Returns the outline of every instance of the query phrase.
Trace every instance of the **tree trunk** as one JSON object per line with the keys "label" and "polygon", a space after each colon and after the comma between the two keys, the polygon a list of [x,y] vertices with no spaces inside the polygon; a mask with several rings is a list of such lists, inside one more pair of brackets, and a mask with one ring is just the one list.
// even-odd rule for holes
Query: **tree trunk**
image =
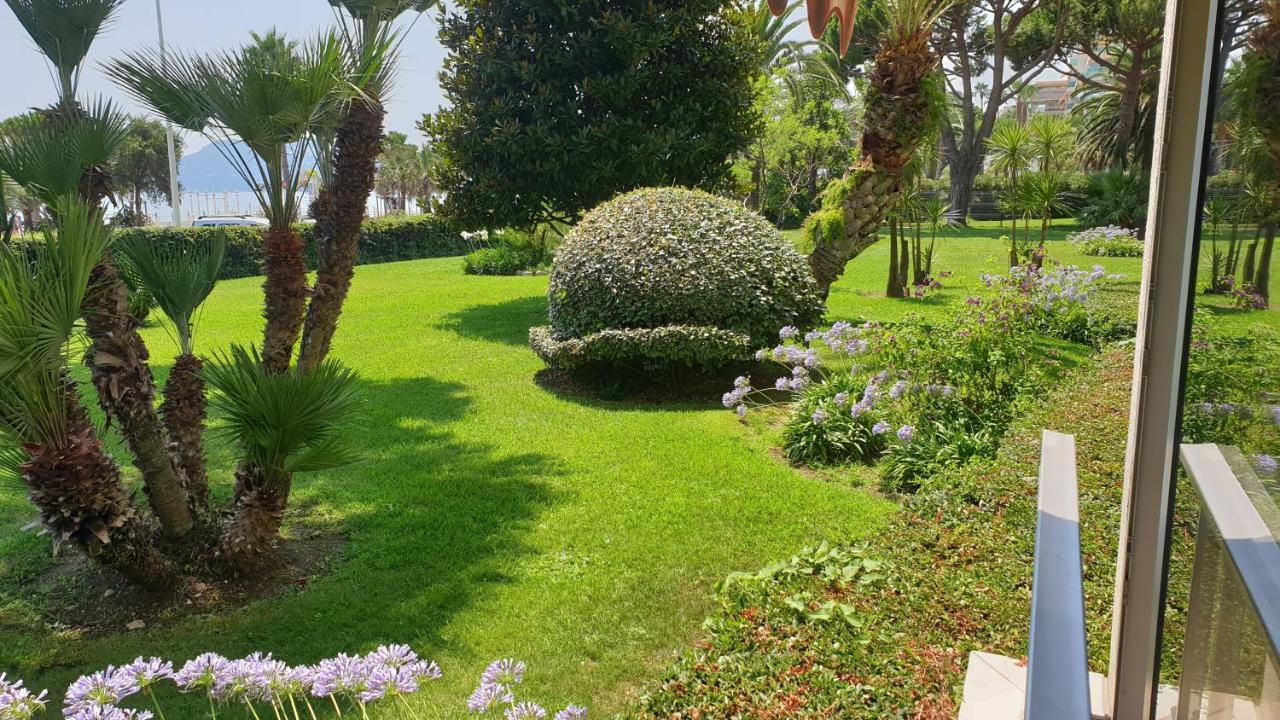
{"label": "tree trunk", "polygon": [[183,475],[189,505],[194,510],[207,508],[209,497],[208,481],[203,442],[204,424],[206,416],[206,399],[202,374],[203,364],[201,359],[191,354],[184,354],[177,357],[164,389],[164,399],[160,408],[170,444]]}
{"label": "tree trunk", "polygon": [[175,566],[159,554],[151,540],[152,534],[132,502],[115,463],[105,452],[75,394],[74,386],[69,386],[68,402],[71,406],[69,435],[59,447],[24,445],[28,460],[20,468],[30,492],[30,499],[40,512],[43,523],[58,541],[72,542],[94,560],[118,571],[137,584],[155,589],[173,587],[176,577]]}
{"label": "tree trunk", "polygon": [[1259,240],[1255,239],[1248,247],[1245,254],[1242,276],[1241,280],[1243,285],[1254,283],[1255,267],[1259,244]]}
{"label": "tree trunk", "polygon": [[184,537],[193,527],[193,520],[175,462],[168,450],[154,405],[155,383],[148,363],[148,352],[136,329],[137,321],[128,313],[128,291],[109,257],[105,257],[93,271],[83,311],[87,333],[92,341],[88,357],[94,385],[104,411],[119,422],[120,429],[134,457],[134,462],[141,473],[149,502],[165,533],[173,537]]}
{"label": "tree trunk", "polygon": [[871,71],[867,75],[864,130],[860,143],[862,156],[840,183],[843,233],[823,234],[808,260],[823,299],[827,297],[830,287],[843,272],[848,262],[877,241],[880,228],[901,194],[902,171],[929,132],[930,100],[924,91],[924,79],[936,68],[938,59],[929,48],[930,28],[918,28],[895,44],[884,47],[876,54]]}
{"label": "tree trunk", "polygon": [[264,330],[263,363],[266,370],[272,373],[282,373],[289,370],[292,354],[300,333],[306,308],[308,290],[302,238],[291,226],[267,228],[264,234],[265,257],[264,261],[265,277],[264,285],[266,322]]}
{"label": "tree trunk", "polygon": [[351,282],[357,257],[360,228],[366,213],[367,198],[373,187],[376,170],[376,161],[382,145],[384,109],[380,105],[356,102],[349,108],[335,139],[334,161],[335,169],[333,182],[322,190],[314,206],[316,221],[316,239],[319,258],[316,286],[307,312],[299,358],[299,370],[304,373],[312,372],[327,356]]}
{"label": "tree trunk", "polygon": [[949,218],[953,223],[963,226],[967,226],[968,213],[972,197],[974,178],[978,173],[978,163],[975,157],[971,157],[957,149],[957,156],[952,159],[949,192]]}
{"label": "tree trunk", "polygon": [[886,297],[893,298],[900,298],[904,296],[903,292],[902,273],[899,262],[899,239],[898,224],[896,219],[889,219],[889,269],[886,290]]}
{"label": "tree trunk", "polygon": [[257,567],[269,555],[277,540],[287,506],[291,480],[288,476],[271,481],[258,469],[247,466],[238,471],[235,491],[236,499],[232,514],[224,527],[219,547],[219,555],[237,572],[248,572]]}
{"label": "tree trunk", "polygon": [[1269,284],[1274,242],[1276,233],[1276,227],[1274,221],[1267,223],[1266,236],[1261,248],[1254,277],[1255,292],[1262,296],[1269,303],[1270,297]]}
{"label": "tree trunk", "polygon": [[1120,93],[1113,162],[1115,167],[1123,169],[1128,167],[1129,151],[1132,144],[1138,106],[1144,77],[1145,51],[1141,48],[1135,48],[1130,71],[1122,80],[1122,88]]}

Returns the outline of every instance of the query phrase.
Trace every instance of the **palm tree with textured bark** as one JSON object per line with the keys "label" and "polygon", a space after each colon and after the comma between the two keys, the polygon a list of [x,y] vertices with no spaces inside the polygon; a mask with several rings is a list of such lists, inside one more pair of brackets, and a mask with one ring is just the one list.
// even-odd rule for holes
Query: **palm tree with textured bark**
{"label": "palm tree with textured bark", "polygon": [[194,330],[196,314],[214,288],[225,256],[226,238],[220,234],[193,241],[158,242],[151,238],[135,236],[119,244],[119,250],[132,266],[140,281],[172,324],[179,351],[165,384],[160,410],[169,440],[184,476],[189,506],[198,511],[208,507],[209,487],[204,448],[204,428],[207,407],[202,360],[194,351]]}
{"label": "palm tree with textured bark", "polygon": [[[99,263],[83,307],[85,325],[92,343],[87,356],[101,406],[119,426],[143,479],[146,493],[165,533],[176,538],[186,535],[194,525],[185,501],[180,473],[167,447],[154,405],[155,382],[147,362],[149,353],[137,330],[139,323],[129,312],[129,291],[108,250]],[[74,134],[80,124],[94,121],[95,115],[81,107],[76,94],[84,62],[98,34],[111,23],[124,0],[5,0],[9,8],[54,69],[57,80],[58,99],[54,106],[39,113],[46,132]],[[89,206],[95,208],[113,194],[106,166],[110,153],[103,157],[82,157],[76,189]]]}
{"label": "palm tree with textured bark", "polygon": [[150,517],[135,506],[115,461],[105,450],[76,392],[70,368],[73,342],[95,268],[109,247],[110,235],[99,209],[90,207],[72,193],[64,197],[46,199],[58,218],[57,230],[44,231],[43,241],[21,249],[7,244],[0,246],[0,446],[9,448],[3,459],[17,464],[16,474],[22,478],[45,526],[57,543],[72,543],[93,558],[144,585],[161,586],[174,582],[174,566],[155,549]]}
{"label": "palm tree with textured bark", "polygon": [[329,0],[340,20],[341,42],[349,71],[349,85],[355,90],[334,112],[320,152],[322,187],[310,211],[314,218],[318,265],[315,285],[306,315],[298,361],[301,372],[310,373],[327,357],[350,286],[356,264],[361,224],[365,218],[368,198],[374,188],[377,160],[382,148],[385,109],[382,102],[392,79],[399,40],[393,26],[398,17],[409,11],[422,12],[435,5],[437,0]]}
{"label": "palm tree with textured bark", "polygon": [[[828,202],[809,221],[815,246],[809,257],[810,268],[824,297],[843,272],[848,262],[877,242],[882,224],[902,193],[904,169],[940,119],[944,98],[938,73],[939,59],[929,44],[933,24],[946,6],[946,0],[893,0],[884,3],[885,27],[880,46],[865,77],[864,118],[858,161],[828,193]],[[814,2],[826,11],[818,20],[825,22],[836,4],[840,10],[842,50],[846,48],[852,33],[854,3]]]}
{"label": "palm tree with textured bark", "polygon": [[251,188],[269,224],[264,232],[265,324],[262,357],[266,370],[282,374],[289,369],[302,327],[309,291],[302,238],[295,228],[301,199],[297,190],[306,171],[305,157],[315,132],[345,96],[347,72],[338,37],[326,34],[298,48],[272,31],[235,50],[201,57],[173,55],[163,58],[155,51],[135,51],[106,65],[106,73],[142,103],[182,128],[205,134]]}

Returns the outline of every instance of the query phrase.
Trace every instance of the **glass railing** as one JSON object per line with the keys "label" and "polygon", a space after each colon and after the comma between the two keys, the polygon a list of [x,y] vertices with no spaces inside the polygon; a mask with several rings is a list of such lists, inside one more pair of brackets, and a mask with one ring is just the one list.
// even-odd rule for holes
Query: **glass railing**
{"label": "glass railing", "polygon": [[1200,497],[1201,509],[1176,716],[1178,720],[1280,720],[1280,544],[1280,512],[1273,483],[1261,481],[1239,450],[1211,445],[1183,445],[1182,462]]}

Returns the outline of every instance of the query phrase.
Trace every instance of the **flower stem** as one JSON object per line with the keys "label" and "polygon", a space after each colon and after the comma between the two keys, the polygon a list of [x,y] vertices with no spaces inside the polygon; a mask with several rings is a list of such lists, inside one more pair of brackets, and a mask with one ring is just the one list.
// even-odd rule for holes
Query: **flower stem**
{"label": "flower stem", "polygon": [[336,712],[340,718],[342,714],[338,702],[334,694],[330,693],[329,697],[331,700]]}
{"label": "flower stem", "polygon": [[209,703],[211,715],[211,720],[216,720],[216,709],[212,689],[210,685],[207,695]]}
{"label": "flower stem", "polygon": [[166,720],[165,716],[158,701],[158,697],[152,692],[150,688],[145,688],[144,693],[149,697],[156,712],[156,715],[159,720]]}
{"label": "flower stem", "polygon": [[415,711],[402,693],[396,692],[395,697],[400,700],[414,720],[420,720],[420,718],[416,711]]}
{"label": "flower stem", "polygon": [[249,710],[255,720],[261,720],[260,716],[254,707],[251,701],[246,697],[245,699],[245,703]]}

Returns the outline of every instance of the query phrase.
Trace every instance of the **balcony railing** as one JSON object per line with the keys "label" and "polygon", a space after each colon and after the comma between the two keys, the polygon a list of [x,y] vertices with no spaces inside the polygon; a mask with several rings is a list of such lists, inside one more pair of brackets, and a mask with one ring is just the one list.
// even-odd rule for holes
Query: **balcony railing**
{"label": "balcony railing", "polygon": [[1180,720],[1280,720],[1280,544],[1280,512],[1273,497],[1238,450],[1211,445],[1183,445],[1181,452],[1183,465],[1202,501],[1176,718]]}
{"label": "balcony railing", "polygon": [[1078,492],[1074,437],[1044,430],[1042,445],[1032,601],[1024,715],[1027,720],[1087,720],[1091,717],[1078,504]]}

